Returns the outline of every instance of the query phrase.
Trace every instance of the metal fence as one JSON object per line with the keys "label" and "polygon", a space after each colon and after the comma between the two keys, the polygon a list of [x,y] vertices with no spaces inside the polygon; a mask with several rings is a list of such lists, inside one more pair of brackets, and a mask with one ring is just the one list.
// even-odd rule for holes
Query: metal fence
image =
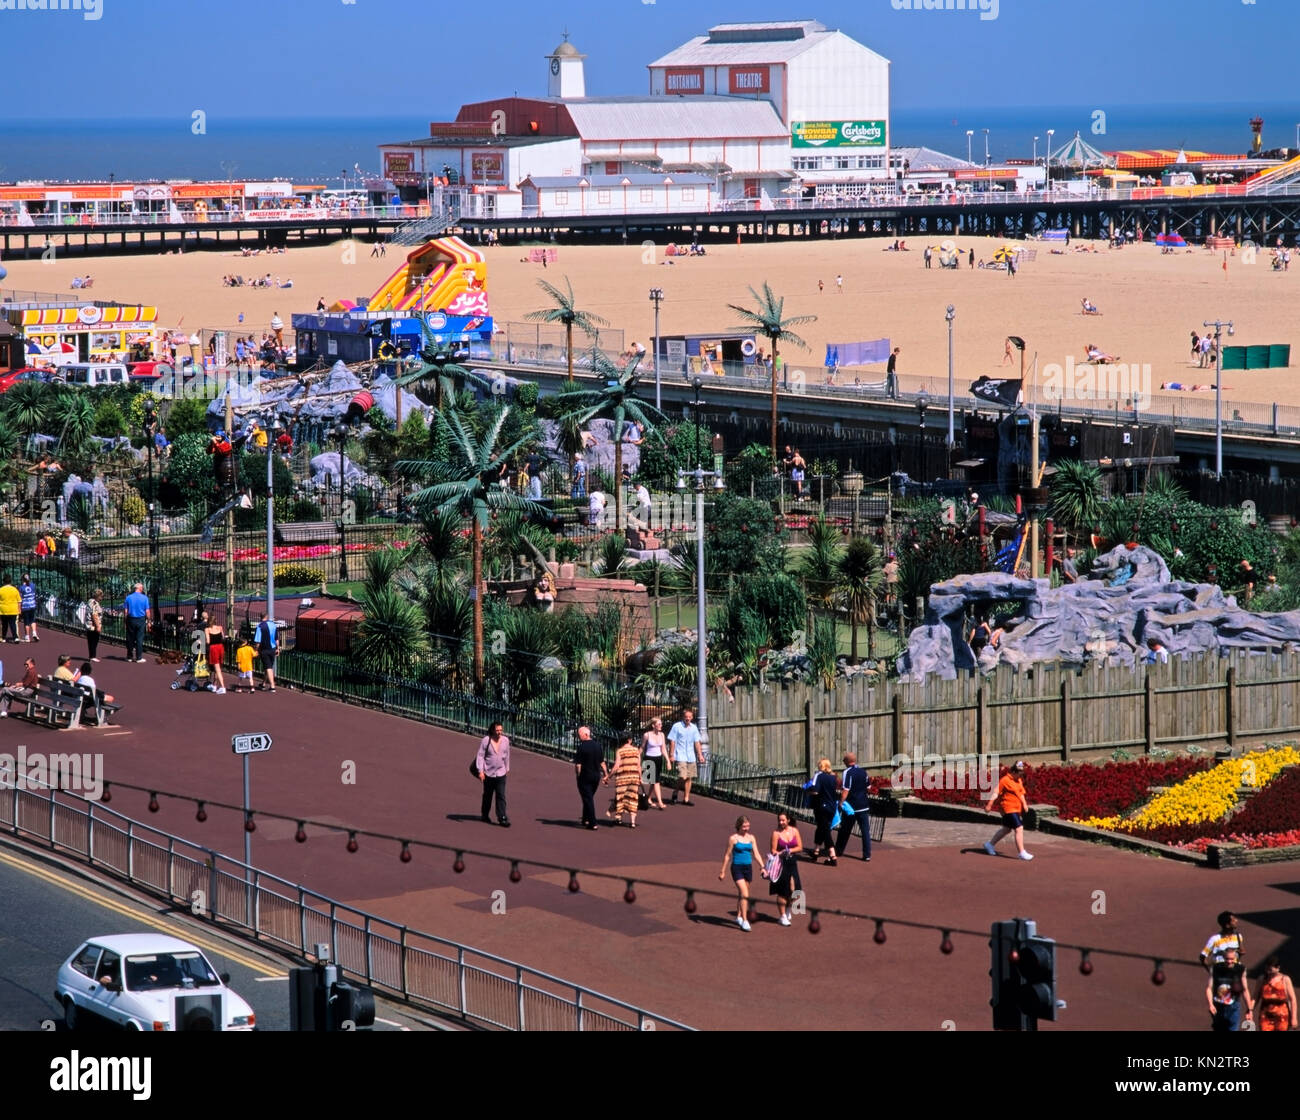
{"label": "metal fence", "polygon": [[146,826],[99,804],[15,777],[0,788],[0,828],[71,854],[114,877],[169,900],[221,926],[247,933],[277,948],[307,957],[316,944],[329,944],[332,962],[375,989],[478,1025],[513,1031],[569,1031],[693,1030],[686,1025],[569,981],[463,944],[394,923],[165,832]]}

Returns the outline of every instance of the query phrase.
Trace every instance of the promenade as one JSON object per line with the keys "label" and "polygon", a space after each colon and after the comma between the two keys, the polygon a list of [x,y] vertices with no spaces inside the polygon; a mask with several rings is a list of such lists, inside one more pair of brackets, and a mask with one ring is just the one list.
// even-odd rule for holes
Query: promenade
{"label": "promenade", "polygon": [[[944,1029],[981,1030],[990,1028],[987,936],[955,936],[952,955],[939,952],[940,933],[886,924],[887,942],[877,946],[870,923],[823,916],[819,935],[810,935],[806,916],[783,929],[766,903],[751,934],[737,929],[730,900],[701,895],[696,915],[683,912],[684,893],[637,885],[634,905],[623,902],[623,878],[657,880],[703,890],[723,890],[716,874],[737,807],[708,801],[639,814],[637,828],[579,829],[572,766],[516,750],[509,785],[511,830],[478,820],[479,786],[467,772],[477,739],[295,692],[216,695],[169,690],[173,667],[125,663],[121,648],[107,646],[95,677],[124,704],[119,727],[54,733],[15,719],[0,722],[0,750],[103,752],[105,780],[234,804],[241,800],[241,766],[229,747],[232,733],[269,731],[275,746],[252,759],[252,805],[261,810],[464,848],[466,871],[454,874],[451,855],[414,847],[412,862],[400,863],[398,844],[360,837],[358,853],[346,852],[346,834],[309,829],[306,844],[294,843],[294,823],[260,818],[252,840],[254,864],[372,913],[551,972],[703,1029]],[[891,820],[869,866],[849,857],[837,868],[801,865],[809,909],[831,907],[953,928],[987,931],[990,921],[1017,916],[1035,918],[1043,935],[1099,949],[1131,950],[1168,960],[1193,960],[1225,906],[1240,913],[1252,963],[1277,950],[1293,953],[1300,924],[1294,869],[1287,864],[1217,873],[1036,833],[1029,836],[1034,863],[989,858],[979,850],[990,828]],[[1060,994],[1070,1006],[1054,1029],[1203,1029],[1204,977],[1200,970],[1169,964],[1164,987],[1151,984],[1152,961],[1093,956],[1093,976],[1079,975],[1077,952],[1059,954]],[[243,854],[241,814],[207,805],[208,821],[198,824],[193,803],[161,797],[159,813],[147,812],[148,793],[114,788],[111,808],[234,857]],[[510,884],[507,864],[473,857],[476,851],[613,873],[619,880],[580,878],[581,892],[567,891],[568,874],[523,869],[523,881]],[[60,650],[80,651],[80,640],[46,630],[38,664],[47,673]],[[772,823],[762,814],[750,814],[764,843]],[[504,891],[505,913],[493,913],[493,891]]]}

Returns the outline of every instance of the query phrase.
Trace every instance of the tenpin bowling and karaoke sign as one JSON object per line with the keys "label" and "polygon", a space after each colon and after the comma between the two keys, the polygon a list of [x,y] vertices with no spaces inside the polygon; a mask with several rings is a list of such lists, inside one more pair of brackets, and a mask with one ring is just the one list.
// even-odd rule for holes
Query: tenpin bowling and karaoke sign
{"label": "tenpin bowling and karaoke sign", "polygon": [[884,147],[886,142],[886,128],[884,120],[867,121],[792,122],[791,127],[792,148],[805,148]]}

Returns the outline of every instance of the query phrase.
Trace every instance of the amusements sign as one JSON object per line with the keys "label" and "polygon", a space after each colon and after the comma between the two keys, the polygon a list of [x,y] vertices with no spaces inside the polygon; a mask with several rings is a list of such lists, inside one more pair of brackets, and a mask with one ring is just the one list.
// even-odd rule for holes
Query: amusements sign
{"label": "amusements sign", "polygon": [[471,157],[471,180],[477,182],[485,182],[498,183],[504,182],[504,155],[500,152],[474,152]]}
{"label": "amusements sign", "polygon": [[409,153],[384,152],[384,169],[385,177],[391,179],[396,174],[409,174],[414,171],[414,155]]}
{"label": "amusements sign", "polygon": [[813,122],[791,122],[791,147],[798,148],[828,147],[832,148],[855,147],[885,147],[886,127],[883,120],[869,121]]}

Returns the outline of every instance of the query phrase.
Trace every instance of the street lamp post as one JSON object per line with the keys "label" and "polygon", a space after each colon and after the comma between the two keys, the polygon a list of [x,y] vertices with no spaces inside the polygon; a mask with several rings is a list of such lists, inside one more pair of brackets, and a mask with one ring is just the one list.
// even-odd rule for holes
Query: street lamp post
{"label": "street lamp post", "polygon": [[925,443],[926,423],[926,411],[929,404],[929,395],[922,389],[917,395],[915,402],[919,417],[920,449],[920,469],[922,486],[926,481],[926,447]]}
{"label": "street lamp post", "polygon": [[1226,326],[1229,337],[1235,334],[1233,321],[1203,321],[1203,327],[1213,327],[1215,331],[1215,478],[1222,479],[1223,467],[1222,440],[1221,373],[1223,365],[1222,351],[1220,343],[1222,330]]}
{"label": "street lamp post", "polygon": [[156,626],[160,620],[158,609],[158,572],[157,568],[158,550],[158,539],[156,521],[156,496],[154,480],[154,454],[157,425],[156,403],[150,398],[146,398],[143,405],[143,435],[147,450],[149,499],[147,508],[148,516],[149,551],[151,565],[150,594],[153,618]]}
{"label": "street lamp post", "polygon": [[947,444],[950,460],[955,444],[954,368],[953,329],[953,324],[955,317],[955,310],[953,305],[947,305],[945,317],[948,328],[948,419]]}
{"label": "street lamp post", "polygon": [[661,393],[660,362],[660,304],[664,297],[662,288],[655,287],[650,290],[649,297],[654,304],[654,356],[653,360],[655,383],[655,397],[656,409],[662,410]]}
{"label": "street lamp post", "polygon": [[267,441],[266,453],[267,457],[266,489],[267,515],[266,544],[267,568],[267,620],[273,627],[275,620],[274,528],[274,477],[273,464],[277,446],[276,440],[282,429],[279,419],[274,413],[268,415],[264,422],[264,429]]}
{"label": "street lamp post", "polygon": [[967,160],[968,164],[973,163],[972,154],[972,142],[974,131],[973,129],[966,130],[968,152],[968,156]]}
{"label": "street lamp post", "polygon": [[1037,164],[1037,145],[1039,140],[1039,136],[1033,136],[1033,154],[1032,163],[1036,168]]}
{"label": "street lamp post", "polygon": [[721,472],[703,470],[698,462],[694,471],[678,471],[677,482],[679,491],[685,488],[687,479],[693,479],[696,498],[695,518],[696,522],[697,650],[697,724],[700,734],[701,764],[707,762],[708,741],[707,688],[707,610],[705,586],[704,527],[704,501],[705,479],[712,478],[715,491],[720,491],[725,487]]}
{"label": "street lamp post", "polygon": [[984,135],[985,151],[985,158],[984,162],[986,167],[990,165],[989,139],[990,129],[988,128],[982,129]]}
{"label": "street lamp post", "polygon": [[346,527],[344,504],[344,482],[346,461],[345,456],[345,445],[351,431],[346,424],[340,422],[336,427],[333,434],[339,445],[339,526],[341,550],[340,554],[339,577],[340,582],[348,582],[349,576],[346,555]]}
{"label": "street lamp post", "polygon": [[1050,177],[1050,161],[1052,141],[1055,129],[1046,129],[1047,145],[1045,152],[1045,160],[1044,167]]}
{"label": "street lamp post", "polygon": [[696,376],[692,383],[694,391],[694,414],[693,418],[695,423],[695,465],[697,470],[701,467],[702,461],[701,454],[701,427],[700,414],[702,379]]}

